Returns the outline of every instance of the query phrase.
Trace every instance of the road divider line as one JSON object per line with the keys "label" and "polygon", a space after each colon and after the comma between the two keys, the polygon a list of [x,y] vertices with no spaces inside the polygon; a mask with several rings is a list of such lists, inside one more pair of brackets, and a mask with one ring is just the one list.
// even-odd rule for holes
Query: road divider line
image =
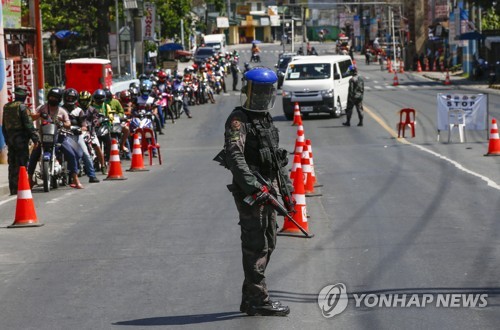
{"label": "road divider line", "polygon": [[382,118],[377,115],[370,109],[363,104],[364,111],[369,115],[383,128],[394,138],[400,143],[403,144],[410,145],[424,152],[426,152],[434,156],[451,164],[457,168],[465,173],[469,174],[478,178],[486,182],[486,184],[490,187],[500,191],[500,185],[491,179],[485,176],[473,171],[468,169],[464,166],[458,162],[451,159],[437,152],[431,150],[425,147],[410,142],[404,138],[397,138],[397,132],[390,127]]}

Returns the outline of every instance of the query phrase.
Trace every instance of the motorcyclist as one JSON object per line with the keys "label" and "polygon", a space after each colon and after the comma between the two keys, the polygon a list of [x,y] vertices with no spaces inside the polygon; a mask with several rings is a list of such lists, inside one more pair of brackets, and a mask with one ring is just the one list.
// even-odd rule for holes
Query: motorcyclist
{"label": "motorcyclist", "polygon": [[252,43],[252,47],[251,51],[252,55],[252,60],[256,62],[260,62],[260,49],[255,42]]}
{"label": "motorcyclist", "polygon": [[[93,94],[92,99],[93,99],[92,106],[98,111],[99,115],[98,126],[103,125],[107,126],[109,132],[111,132],[111,126],[114,120],[114,114],[109,106],[105,103],[106,97],[105,91],[101,89],[97,89]],[[109,162],[110,155],[111,149],[111,136],[108,132],[108,134],[100,135],[98,134],[97,136],[99,140],[104,146],[104,156],[106,163]],[[101,120],[106,118],[110,121],[103,121]]]}
{"label": "motorcyclist", "polygon": [[[59,105],[63,97],[63,91],[61,88],[55,87],[48,92],[47,99],[47,104],[41,105],[31,114],[32,120],[38,120],[43,117],[46,117],[48,121],[55,123],[59,128],[69,130],[71,129],[71,122],[67,111]],[[66,135],[62,134],[58,134],[58,141],[61,145],[60,147],[65,156],[68,164],[68,169],[72,182],[71,187],[79,189],[83,188],[78,177],[78,164],[81,153],[79,154],[78,145],[76,149]],[[30,159],[28,169],[30,184],[33,185],[33,175],[35,171],[37,163],[41,155],[41,147],[39,145],[31,151]],[[38,122],[38,128],[42,126],[40,122]]]}
{"label": "motorcyclist", "polygon": [[[79,93],[78,104],[83,111],[85,115],[87,127],[87,131],[90,136],[92,146],[95,152],[100,165],[100,169],[103,175],[107,175],[107,169],[103,153],[97,136],[95,130],[95,126],[98,121],[99,117],[99,113],[97,109],[90,105],[92,100],[92,94],[85,90]],[[98,170],[97,168],[94,169]]]}
{"label": "motorcyclist", "polygon": [[138,96],[137,101],[137,110],[143,110],[150,111],[153,115],[153,119],[155,123],[155,129],[161,135],[165,134],[162,131],[160,120],[158,116],[155,101],[156,103],[156,95],[152,91],[152,85],[153,87],[152,81],[146,80],[141,83],[139,98]]}
{"label": "motorcyclist", "polygon": [[95,183],[99,182],[96,176],[93,162],[84,139],[84,133],[88,130],[86,118],[85,114],[82,108],[81,108],[76,105],[79,96],[77,91],[72,88],[64,90],[63,97],[63,107],[69,114],[73,134],[78,137],[78,144],[82,152],[82,158],[85,172],[89,178],[89,183]]}
{"label": "motorcyclist", "polygon": [[106,97],[105,103],[110,107],[112,112],[116,115],[114,118],[115,122],[120,122],[121,128],[120,148],[123,152],[127,154],[128,158],[130,158],[130,152],[128,146],[127,148],[128,139],[130,132],[129,128],[126,124],[126,118],[123,107],[118,99],[115,99],[109,89],[104,89]]}
{"label": "motorcyclist", "polygon": [[189,109],[188,100],[185,92],[185,88],[182,74],[178,73],[174,81],[173,86],[173,90],[181,90],[183,93],[183,109],[186,114],[187,118],[192,118],[192,116]]}

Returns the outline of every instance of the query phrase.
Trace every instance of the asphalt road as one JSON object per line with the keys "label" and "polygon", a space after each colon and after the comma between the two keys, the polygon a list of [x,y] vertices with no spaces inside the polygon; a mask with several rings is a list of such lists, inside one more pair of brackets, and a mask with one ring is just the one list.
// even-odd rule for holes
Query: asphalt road
{"label": "asphalt road", "polygon": [[[160,141],[164,164],[142,173],[124,173],[129,180],[86,185],[84,190],[60,189],[46,194],[36,189],[33,194],[39,221],[46,225],[40,228],[0,229],[0,324],[2,329],[114,329],[120,328],[241,329],[496,329],[500,321],[498,275],[499,271],[500,157],[482,157],[488,146],[483,134],[470,134],[466,144],[437,142],[434,124],[437,91],[455,89],[422,81],[423,88],[371,89],[365,93],[366,119],[364,127],[342,127],[342,119],[311,117],[304,121],[305,136],[312,140],[315,166],[322,196],[308,198],[309,230],[316,235],[311,239],[280,237],[267,272],[268,283],[272,296],[291,306],[291,313],[287,318],[247,317],[238,312],[243,275],[236,207],[225,185],[231,182],[230,173],[211,160],[223,146],[223,122],[239,100],[237,93],[217,96],[217,104],[192,107],[193,119],[184,118],[167,127]],[[403,307],[356,307],[355,294],[392,294],[422,295],[457,294],[487,294],[488,306],[483,308]],[[337,283],[345,283],[349,299],[346,311],[331,318],[324,318],[316,300],[322,288]],[[400,140],[394,138],[396,111],[408,105],[418,109],[417,138]],[[284,119],[279,96],[273,114],[281,135],[282,146],[292,150],[297,129]],[[375,66],[367,67],[358,61],[361,74],[367,77],[367,86],[375,86],[374,81],[392,83],[392,77]],[[12,223],[15,207],[15,198],[0,202],[0,224],[2,228]],[[263,65],[273,66],[277,59],[278,46],[263,45]],[[499,95],[489,95],[492,115],[498,116]],[[130,166],[128,161],[122,161],[123,170]],[[399,79],[420,79],[407,75]],[[241,52],[242,63],[248,54]]]}

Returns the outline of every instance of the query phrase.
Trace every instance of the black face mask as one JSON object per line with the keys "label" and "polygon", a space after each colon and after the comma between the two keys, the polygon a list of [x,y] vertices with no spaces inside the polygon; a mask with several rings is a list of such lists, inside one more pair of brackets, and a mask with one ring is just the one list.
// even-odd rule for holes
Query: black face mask
{"label": "black face mask", "polygon": [[59,105],[59,101],[58,100],[50,99],[49,98],[48,103],[50,106],[55,106]]}

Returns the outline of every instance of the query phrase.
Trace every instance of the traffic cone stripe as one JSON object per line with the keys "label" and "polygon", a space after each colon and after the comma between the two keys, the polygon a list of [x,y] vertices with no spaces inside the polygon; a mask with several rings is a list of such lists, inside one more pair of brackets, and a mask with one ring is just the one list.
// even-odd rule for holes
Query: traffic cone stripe
{"label": "traffic cone stripe", "polygon": [[293,194],[293,195],[295,198],[297,204],[304,205],[306,204],[306,198],[304,194]]}
{"label": "traffic cone stripe", "polygon": [[496,133],[491,133],[490,135],[490,139],[500,139],[499,133],[498,132]]}
{"label": "traffic cone stripe", "polygon": [[19,199],[32,199],[32,195],[31,190],[18,190],[17,197]]}
{"label": "traffic cone stripe", "polygon": [[135,155],[142,155],[142,152],[140,148],[138,149],[134,147],[133,152],[132,154]]}
{"label": "traffic cone stripe", "polygon": [[117,161],[119,162],[120,160],[119,155],[110,155],[110,161],[113,162],[117,162]]}

